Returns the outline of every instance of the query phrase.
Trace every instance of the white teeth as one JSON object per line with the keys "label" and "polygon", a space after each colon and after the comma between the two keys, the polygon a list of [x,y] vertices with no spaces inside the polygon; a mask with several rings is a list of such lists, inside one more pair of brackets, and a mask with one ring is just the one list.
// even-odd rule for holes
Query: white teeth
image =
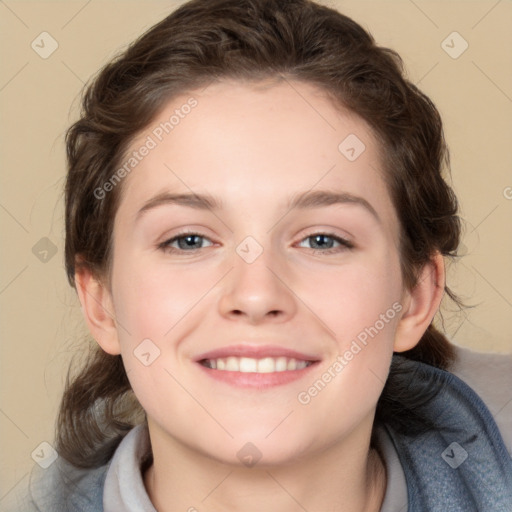
{"label": "white teeth", "polygon": [[[280,357],[276,359],[275,367],[276,371],[280,372],[289,369],[296,369],[294,368],[287,368],[287,364],[288,362],[286,357]],[[290,359],[290,362],[295,361],[295,359]]]}
{"label": "white teeth", "polygon": [[258,360],[258,365],[257,369],[258,373],[271,373],[275,371],[275,361],[272,357],[267,357],[262,359]]}
{"label": "white teeth", "polygon": [[258,364],[257,360],[249,358],[243,357],[239,359],[239,371],[244,372],[256,372]]}
{"label": "white teeth", "polygon": [[205,366],[214,369],[224,371],[234,371],[246,373],[268,373],[299,370],[309,366],[311,362],[303,360],[296,360],[295,358],[279,357],[275,358],[271,357],[267,357],[259,359],[244,357],[237,357],[231,356],[226,358],[210,359],[204,361]]}
{"label": "white teeth", "polygon": [[239,359],[235,357],[228,357],[226,361],[226,365],[225,369],[228,371],[239,371],[240,366]]}

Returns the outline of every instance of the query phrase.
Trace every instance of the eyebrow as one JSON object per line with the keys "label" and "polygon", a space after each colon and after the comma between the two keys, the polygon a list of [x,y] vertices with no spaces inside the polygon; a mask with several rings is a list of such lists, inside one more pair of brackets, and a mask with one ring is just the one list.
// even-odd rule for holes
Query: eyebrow
{"label": "eyebrow", "polygon": [[[380,218],[374,207],[364,198],[345,192],[335,192],[327,190],[319,190],[315,191],[306,191],[289,200],[287,204],[287,209],[311,209],[329,206],[337,204],[354,204],[362,207],[367,211],[380,223]],[[175,194],[164,192],[157,195],[145,202],[136,215],[136,221],[144,215],[147,211],[163,205],[173,204],[201,210],[218,210],[222,209],[222,202],[208,194],[185,193]]]}

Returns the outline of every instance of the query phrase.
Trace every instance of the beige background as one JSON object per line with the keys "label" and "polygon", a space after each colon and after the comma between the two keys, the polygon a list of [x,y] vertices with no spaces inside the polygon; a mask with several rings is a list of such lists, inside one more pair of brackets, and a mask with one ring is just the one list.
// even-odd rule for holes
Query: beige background
{"label": "beige background", "polygon": [[[85,339],[85,328],[74,291],[67,284],[63,267],[63,224],[64,132],[77,113],[77,96],[84,83],[123,46],[182,2],[164,1],[85,1],[37,2],[0,0],[1,60],[0,80],[1,130],[1,170],[0,220],[2,232],[2,263],[0,276],[1,332],[0,431],[2,462],[0,477],[0,500],[23,482],[34,463],[30,455],[43,440],[52,444],[54,420],[68,362]],[[512,352],[512,51],[512,1],[433,1],[423,0],[369,1],[323,2],[337,8],[369,29],[379,43],[400,51],[410,76],[434,101],[443,115],[452,161],[453,185],[460,198],[465,227],[463,258],[449,269],[449,284],[475,308],[445,315],[447,332],[458,344],[482,351]],[[58,42],[58,50],[43,60],[30,45],[45,30]],[[456,30],[469,46],[456,60],[443,50],[442,42]],[[447,38],[452,54],[462,48],[462,38]],[[42,253],[46,236],[55,245],[56,255]]]}

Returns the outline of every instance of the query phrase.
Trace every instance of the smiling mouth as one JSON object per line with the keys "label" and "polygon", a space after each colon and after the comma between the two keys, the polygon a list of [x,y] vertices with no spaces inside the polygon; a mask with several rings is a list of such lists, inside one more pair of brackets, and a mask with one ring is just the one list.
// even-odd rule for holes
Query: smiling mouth
{"label": "smiling mouth", "polygon": [[273,357],[255,358],[230,356],[230,357],[210,359],[203,359],[198,362],[207,368],[220,371],[230,372],[253,373],[264,373],[287,372],[301,370],[312,365],[315,361],[309,361],[288,357]]}

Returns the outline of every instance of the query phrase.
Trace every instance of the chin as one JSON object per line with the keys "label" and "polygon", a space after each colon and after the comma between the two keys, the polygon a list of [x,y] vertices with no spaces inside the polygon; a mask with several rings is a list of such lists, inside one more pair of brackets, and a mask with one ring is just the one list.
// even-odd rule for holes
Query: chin
{"label": "chin", "polygon": [[253,435],[240,435],[212,452],[211,447],[204,453],[209,457],[223,464],[245,468],[269,469],[284,466],[292,465],[305,457],[310,450],[314,450],[314,442],[313,437],[309,443],[285,434],[280,436],[276,433],[272,433],[269,437],[265,438],[269,431],[265,431],[265,433],[259,432]]}

